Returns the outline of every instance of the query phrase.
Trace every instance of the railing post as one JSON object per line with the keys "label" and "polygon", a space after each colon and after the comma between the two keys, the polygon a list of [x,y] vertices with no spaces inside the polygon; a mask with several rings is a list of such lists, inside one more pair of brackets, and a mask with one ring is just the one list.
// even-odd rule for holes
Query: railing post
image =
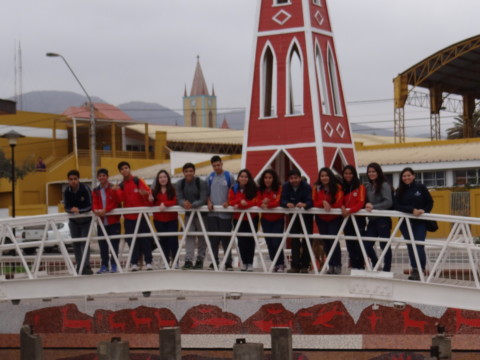
{"label": "railing post", "polygon": [[160,360],[181,360],[181,336],[179,327],[166,327],[161,329],[159,334],[160,338]]}
{"label": "railing post", "polygon": [[291,328],[287,327],[273,327],[271,330],[271,342],[272,360],[293,360],[292,349],[292,337]]}
{"label": "railing post", "polygon": [[43,348],[42,339],[38,335],[34,335],[33,331],[29,325],[25,325],[21,327],[20,336],[20,349],[21,355],[20,360],[43,360]]}
{"label": "railing post", "polygon": [[263,344],[259,343],[246,343],[245,339],[237,339],[233,347],[233,360],[264,360],[263,348]]}
{"label": "railing post", "polygon": [[110,342],[106,341],[100,342],[97,346],[97,350],[98,360],[130,360],[129,347],[129,341],[121,341],[121,338],[117,337],[113,337]]}
{"label": "railing post", "polygon": [[443,334],[437,334],[439,335],[435,335],[432,339],[432,349],[436,349],[430,354],[436,359],[441,360],[451,360],[452,358],[451,343],[451,338],[448,337]]}

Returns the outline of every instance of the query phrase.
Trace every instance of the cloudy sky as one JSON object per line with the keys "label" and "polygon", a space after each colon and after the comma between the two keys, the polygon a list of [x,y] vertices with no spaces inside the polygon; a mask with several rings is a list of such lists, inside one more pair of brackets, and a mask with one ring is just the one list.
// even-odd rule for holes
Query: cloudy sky
{"label": "cloudy sky", "polygon": [[[21,43],[23,62],[23,92],[42,90],[65,90],[82,93],[66,67],[59,58],[46,58],[45,52],[59,52],[66,58],[89,93],[115,105],[131,101],[155,102],[181,112],[184,87],[190,88],[198,54],[209,87],[214,84],[220,110],[246,107],[250,91],[250,74],[256,18],[257,0],[87,0],[77,1],[55,0],[2,0],[2,21],[0,25],[0,41],[3,49],[0,55],[0,98],[8,98],[14,95],[14,51],[16,44]],[[351,121],[391,128],[393,109],[392,101],[386,101],[393,97],[392,79],[399,73],[431,54],[451,44],[480,33],[478,22],[480,11],[480,0],[329,0],[328,2],[344,89]],[[428,113],[417,108],[406,108],[407,118],[418,119],[411,122],[421,131],[422,121],[427,124]],[[444,123],[451,119],[452,114],[445,114]]]}

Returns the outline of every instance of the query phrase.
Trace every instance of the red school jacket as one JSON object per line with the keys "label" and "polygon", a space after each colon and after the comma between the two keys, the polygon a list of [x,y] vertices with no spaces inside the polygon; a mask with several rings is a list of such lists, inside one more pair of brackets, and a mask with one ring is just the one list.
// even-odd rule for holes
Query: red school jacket
{"label": "red school jacket", "polygon": [[[257,206],[261,208],[264,198],[269,200],[268,204],[268,208],[275,208],[280,206],[281,195],[282,191],[281,185],[276,193],[272,189],[267,189],[261,193],[260,189],[257,193]],[[261,213],[262,219],[269,221],[276,221],[284,218],[284,214],[270,213]]]}
{"label": "red school jacket", "polygon": [[[160,190],[159,192],[154,200],[154,206],[159,206],[163,203],[166,207],[177,205],[177,199],[175,195],[173,199],[169,200],[167,196],[167,193],[162,193]],[[158,221],[165,222],[173,221],[178,219],[178,213],[176,212],[165,212],[161,211],[163,212],[157,212],[153,213],[154,220]]]}
{"label": "red school jacket", "polygon": [[[134,180],[134,176],[130,176],[128,179],[123,181],[123,189],[116,189],[116,195],[119,200],[123,202],[123,208],[134,207],[139,207],[150,206],[151,204],[148,200],[148,194],[151,194],[151,190],[146,184],[143,179],[138,178],[138,186]],[[133,213],[124,215],[124,219],[135,220],[138,218],[138,214]],[[140,188],[145,190],[149,193],[142,196],[139,192]]]}
{"label": "red school jacket", "polygon": [[361,184],[358,188],[353,190],[347,194],[344,194],[343,204],[348,210],[349,208],[350,214],[355,213],[364,208],[364,207],[366,200],[366,191],[365,186]]}
{"label": "red school jacket", "polygon": [[[238,205],[238,208],[242,209],[246,209],[257,205],[257,199],[256,195],[253,199],[248,200],[245,196],[244,192],[236,186],[233,186],[229,191],[228,202],[230,206]],[[234,219],[239,219],[240,213],[236,212],[232,215]],[[241,200],[246,200],[247,204],[246,207],[240,204]],[[258,214],[254,213],[250,213],[252,218],[256,217]],[[247,217],[244,216],[242,221],[247,221]]]}
{"label": "red school jacket", "polygon": [[[105,190],[106,194],[106,205],[105,209],[106,213],[107,213],[115,209],[120,207],[121,204],[118,200],[114,190],[111,189],[111,185],[109,182]],[[92,191],[92,210],[100,210],[104,209],[102,201],[101,192],[101,186],[99,185]],[[108,225],[120,222],[120,215],[109,215],[105,216],[107,220]],[[102,216],[102,221],[104,219]]]}
{"label": "red school jacket", "polygon": [[[318,185],[313,187],[312,194],[313,202],[313,206],[319,208],[323,208],[323,201],[325,200],[330,203],[332,208],[340,208],[343,204],[343,198],[344,196],[342,188],[339,185],[336,195],[335,203],[331,203],[331,197],[330,193],[322,189]],[[317,215],[318,218],[324,221],[331,221],[341,215],[321,215]]]}

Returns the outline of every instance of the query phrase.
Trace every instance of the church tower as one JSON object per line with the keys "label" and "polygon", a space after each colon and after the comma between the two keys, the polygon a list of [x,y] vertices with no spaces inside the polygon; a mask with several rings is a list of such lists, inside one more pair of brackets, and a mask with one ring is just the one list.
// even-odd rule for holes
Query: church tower
{"label": "church tower", "polygon": [[291,168],[298,168],[311,183],[316,180],[319,169],[324,166],[330,167],[338,172],[347,164],[355,165],[354,147],[346,111],[333,37],[326,0],[259,0],[257,20],[258,22],[253,69],[250,105],[247,109],[242,161],[242,165],[250,170],[254,176],[258,176],[265,168],[273,167],[283,180]]}
{"label": "church tower", "polygon": [[189,97],[186,88],[183,99],[184,121],[185,126],[198,127],[204,127],[217,128],[217,106],[215,93],[212,86],[212,95],[210,95],[207,87],[199,60],[199,56],[197,56],[197,64]]}

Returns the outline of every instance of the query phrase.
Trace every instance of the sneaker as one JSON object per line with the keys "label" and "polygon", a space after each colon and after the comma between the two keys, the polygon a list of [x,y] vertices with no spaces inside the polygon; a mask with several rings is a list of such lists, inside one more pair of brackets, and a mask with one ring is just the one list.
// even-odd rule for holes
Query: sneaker
{"label": "sneaker", "polygon": [[198,270],[202,270],[203,268],[203,260],[197,260],[195,263],[194,267],[192,268]]}
{"label": "sneaker", "polygon": [[153,267],[151,263],[147,263],[149,264],[146,264],[146,270],[149,271],[153,270]]}
{"label": "sneaker", "polygon": [[103,274],[109,272],[109,270],[106,266],[102,265],[100,269],[97,272],[97,274]]}
{"label": "sneaker", "polygon": [[139,270],[139,268],[137,264],[131,264],[130,270],[131,272],[135,272]]}
{"label": "sneaker", "polygon": [[342,273],[342,269],[341,265],[337,265],[339,266],[334,266],[334,270],[333,268],[334,272],[332,272],[336,275],[340,275]]}
{"label": "sneaker", "polygon": [[285,271],[285,265],[277,265],[276,267],[275,265],[274,272],[280,273],[284,273]]}
{"label": "sneaker", "polygon": [[245,264],[241,269],[240,271],[244,272],[248,270],[248,265]]}
{"label": "sneaker", "polygon": [[252,272],[254,271],[253,266],[252,264],[249,264],[245,267],[247,267],[246,271],[248,272]]}
{"label": "sneaker", "polygon": [[111,267],[111,268],[110,272],[112,273],[116,273],[117,271],[117,266],[116,264],[112,264]]}
{"label": "sneaker", "polygon": [[193,263],[190,261],[185,261],[184,266],[183,264],[182,270],[186,270],[193,269]]}
{"label": "sneaker", "polygon": [[214,270],[214,266],[213,263],[209,265],[208,270]]}
{"label": "sneaker", "polygon": [[293,267],[289,269],[288,268],[287,273],[298,273],[301,271],[298,269],[299,268]]}
{"label": "sneaker", "polygon": [[299,272],[302,273],[307,273],[308,274],[309,273],[309,269],[307,268],[301,268]]}

